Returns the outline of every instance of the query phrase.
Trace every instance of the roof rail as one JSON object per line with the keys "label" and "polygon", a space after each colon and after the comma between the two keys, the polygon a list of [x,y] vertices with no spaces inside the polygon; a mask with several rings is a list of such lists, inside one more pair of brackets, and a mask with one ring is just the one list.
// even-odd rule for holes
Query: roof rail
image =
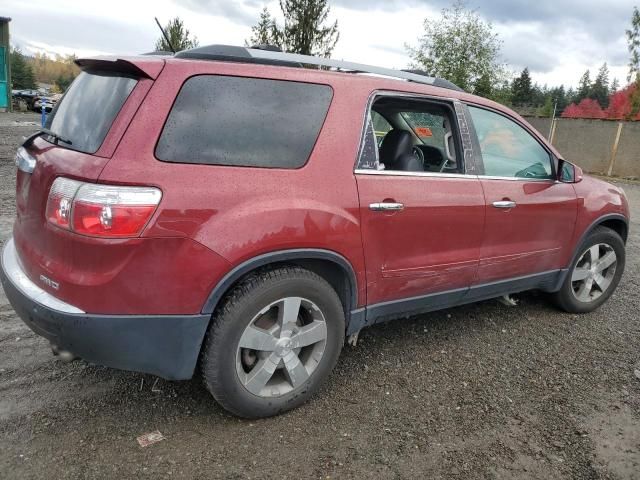
{"label": "roof rail", "polygon": [[411,71],[397,70],[350,62],[334,60],[329,58],[281,52],[274,49],[268,49],[263,46],[259,48],[249,48],[237,46],[221,45],[210,45],[181,51],[175,54],[174,58],[228,61],[244,63],[252,63],[296,67],[300,68],[310,66],[325,67],[345,72],[374,74],[453,90],[462,91],[458,86],[442,78],[427,76],[424,72],[415,70]]}

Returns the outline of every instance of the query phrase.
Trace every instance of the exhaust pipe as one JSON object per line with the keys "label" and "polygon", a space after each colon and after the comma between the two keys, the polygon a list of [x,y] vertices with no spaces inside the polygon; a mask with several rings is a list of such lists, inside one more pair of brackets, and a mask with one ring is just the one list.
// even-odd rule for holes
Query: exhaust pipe
{"label": "exhaust pipe", "polygon": [[51,349],[54,356],[58,356],[61,361],[65,363],[69,363],[79,358],[69,351],[65,350],[61,350],[56,344],[51,343]]}
{"label": "exhaust pipe", "polygon": [[62,362],[63,361],[65,363],[69,363],[77,359],[79,358],[73,354],[71,352],[64,350],[60,350],[58,356]]}

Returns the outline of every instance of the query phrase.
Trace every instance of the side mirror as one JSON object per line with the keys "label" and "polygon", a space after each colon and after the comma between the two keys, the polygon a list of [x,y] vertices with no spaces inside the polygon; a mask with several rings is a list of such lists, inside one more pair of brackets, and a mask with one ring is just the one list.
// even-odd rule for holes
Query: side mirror
{"label": "side mirror", "polygon": [[583,171],[580,167],[569,162],[565,160],[560,160],[559,166],[558,181],[565,183],[577,183],[583,180]]}

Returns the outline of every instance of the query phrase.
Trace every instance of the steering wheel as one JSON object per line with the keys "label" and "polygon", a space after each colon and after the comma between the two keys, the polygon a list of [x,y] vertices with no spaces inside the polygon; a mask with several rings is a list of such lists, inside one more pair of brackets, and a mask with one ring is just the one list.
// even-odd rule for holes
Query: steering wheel
{"label": "steering wheel", "polygon": [[419,147],[415,146],[412,149],[412,154],[420,161],[424,168],[425,160],[424,153]]}

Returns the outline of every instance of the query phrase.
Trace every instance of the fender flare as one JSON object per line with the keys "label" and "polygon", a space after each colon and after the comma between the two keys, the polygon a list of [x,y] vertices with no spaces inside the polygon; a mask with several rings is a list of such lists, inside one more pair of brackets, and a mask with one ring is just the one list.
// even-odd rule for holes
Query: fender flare
{"label": "fender flare", "polygon": [[594,220],[584,231],[576,244],[577,245],[569,263],[566,268],[562,269],[557,282],[552,291],[556,292],[561,288],[571,268],[577,259],[577,257],[580,253],[580,248],[587,236],[599,225],[608,220],[620,220],[624,222],[628,232],[629,224],[628,218],[621,214],[615,213],[610,214],[606,214]]}
{"label": "fender flare", "polygon": [[202,314],[212,314],[221,299],[231,286],[242,277],[253,270],[271,264],[299,260],[324,260],[334,263],[344,271],[348,278],[350,289],[349,295],[350,299],[350,305],[345,305],[345,311],[350,312],[357,308],[357,279],[351,263],[343,256],[333,251],[321,249],[292,249],[270,252],[253,257],[237,265],[224,276],[215,286],[209,295],[201,311]]}

